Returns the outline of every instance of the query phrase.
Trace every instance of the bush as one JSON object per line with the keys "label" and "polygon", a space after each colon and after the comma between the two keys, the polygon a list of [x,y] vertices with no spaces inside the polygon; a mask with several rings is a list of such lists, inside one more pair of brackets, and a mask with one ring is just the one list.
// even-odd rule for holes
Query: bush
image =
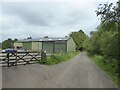
{"label": "bush", "polygon": [[[57,64],[67,60],[66,61],[68,60],[79,53],[79,52],[65,53],[65,54],[53,54],[51,56],[47,57],[47,59],[46,62],[44,64],[47,64],[47,65],[53,65],[53,64]],[[41,62],[39,62],[41,64]],[[43,64],[43,63],[42,64]]]}

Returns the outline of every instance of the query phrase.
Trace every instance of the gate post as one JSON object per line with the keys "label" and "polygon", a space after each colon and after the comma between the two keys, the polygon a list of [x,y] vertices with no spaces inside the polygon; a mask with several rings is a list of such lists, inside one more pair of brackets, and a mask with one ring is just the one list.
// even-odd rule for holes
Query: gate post
{"label": "gate post", "polygon": [[9,64],[9,53],[8,51],[6,58],[7,56],[7,63],[8,67],[10,67]]}
{"label": "gate post", "polygon": [[18,63],[17,56],[17,52],[15,53],[16,59],[15,66],[17,66],[17,61]]}
{"label": "gate post", "polygon": [[42,64],[45,64],[47,58],[46,57],[46,51],[41,51],[41,60]]}

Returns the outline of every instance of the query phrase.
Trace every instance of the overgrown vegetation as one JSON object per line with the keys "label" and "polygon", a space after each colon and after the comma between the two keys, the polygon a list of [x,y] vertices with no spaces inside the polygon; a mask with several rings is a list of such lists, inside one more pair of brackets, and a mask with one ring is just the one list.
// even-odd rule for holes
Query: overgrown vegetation
{"label": "overgrown vegetation", "polygon": [[[96,11],[97,17],[98,15],[101,20],[101,24],[97,27],[97,31],[93,31],[90,33],[90,37],[89,37],[84,41],[83,46],[87,52],[88,52],[90,56],[93,56],[92,58],[95,62],[107,72],[108,72],[108,73],[112,78],[116,77],[116,79],[114,81],[118,84],[120,79],[119,76],[120,78],[120,72],[119,68],[120,64],[120,49],[119,51],[120,45],[120,34],[118,29],[120,28],[120,2],[119,0],[116,4],[116,6],[112,6],[114,5],[112,3],[108,4],[109,3],[105,4],[100,4],[99,8]],[[102,59],[100,59],[96,57],[94,57],[96,55],[102,56]],[[119,80],[117,80],[118,78]]]}
{"label": "overgrown vegetation", "polygon": [[117,72],[116,74],[116,70],[118,73],[118,65],[115,65],[119,63],[117,61],[113,61],[111,66],[111,64],[105,64],[104,61],[104,57],[97,55],[93,55],[95,56],[90,56],[91,60],[92,60],[102,69],[106,72],[107,72],[107,73],[118,86],[119,84],[120,78],[119,77]]}
{"label": "overgrown vegetation", "polygon": [[74,41],[75,42],[77,47],[76,46],[76,50],[84,51],[82,50],[84,50],[83,45],[84,40],[88,37],[82,30],[81,30],[73,32],[70,33],[70,37],[72,37]]}
{"label": "overgrown vegetation", "polygon": [[48,65],[52,65],[60,63],[66,61],[70,59],[79,53],[80,52],[71,52],[71,53],[57,54],[53,54],[50,56],[46,58],[48,59],[44,61],[46,62],[42,61],[40,59],[39,63],[42,64],[43,64],[43,62],[45,63],[44,64]]}
{"label": "overgrown vegetation", "polygon": [[2,49],[11,48],[13,48],[13,45],[16,40],[17,42],[17,39],[11,40],[13,39],[9,38],[8,39],[3,41],[2,44]]}

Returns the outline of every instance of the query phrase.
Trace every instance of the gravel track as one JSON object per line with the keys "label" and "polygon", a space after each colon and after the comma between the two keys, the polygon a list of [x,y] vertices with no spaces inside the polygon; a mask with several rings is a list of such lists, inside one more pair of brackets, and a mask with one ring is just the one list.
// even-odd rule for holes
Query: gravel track
{"label": "gravel track", "polygon": [[86,53],[81,53],[76,56],[68,61],[55,65],[51,65],[47,66],[47,65],[34,64],[26,65],[22,65],[15,67],[16,66],[8,67],[3,67],[2,70],[2,87],[5,88],[115,88],[117,87],[103,70],[102,70],[91,61],[85,54]]}

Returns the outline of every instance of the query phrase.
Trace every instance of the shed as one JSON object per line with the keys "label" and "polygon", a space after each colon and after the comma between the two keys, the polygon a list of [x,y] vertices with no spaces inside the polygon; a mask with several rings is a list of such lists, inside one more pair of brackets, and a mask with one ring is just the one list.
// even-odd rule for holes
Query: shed
{"label": "shed", "polygon": [[17,49],[22,48],[28,50],[38,51],[43,50],[47,52],[48,53],[60,53],[61,51],[64,52],[70,52],[75,51],[76,46],[75,43],[71,37],[64,37],[60,38],[43,38],[33,39],[29,39],[19,40],[14,43],[14,47]]}

